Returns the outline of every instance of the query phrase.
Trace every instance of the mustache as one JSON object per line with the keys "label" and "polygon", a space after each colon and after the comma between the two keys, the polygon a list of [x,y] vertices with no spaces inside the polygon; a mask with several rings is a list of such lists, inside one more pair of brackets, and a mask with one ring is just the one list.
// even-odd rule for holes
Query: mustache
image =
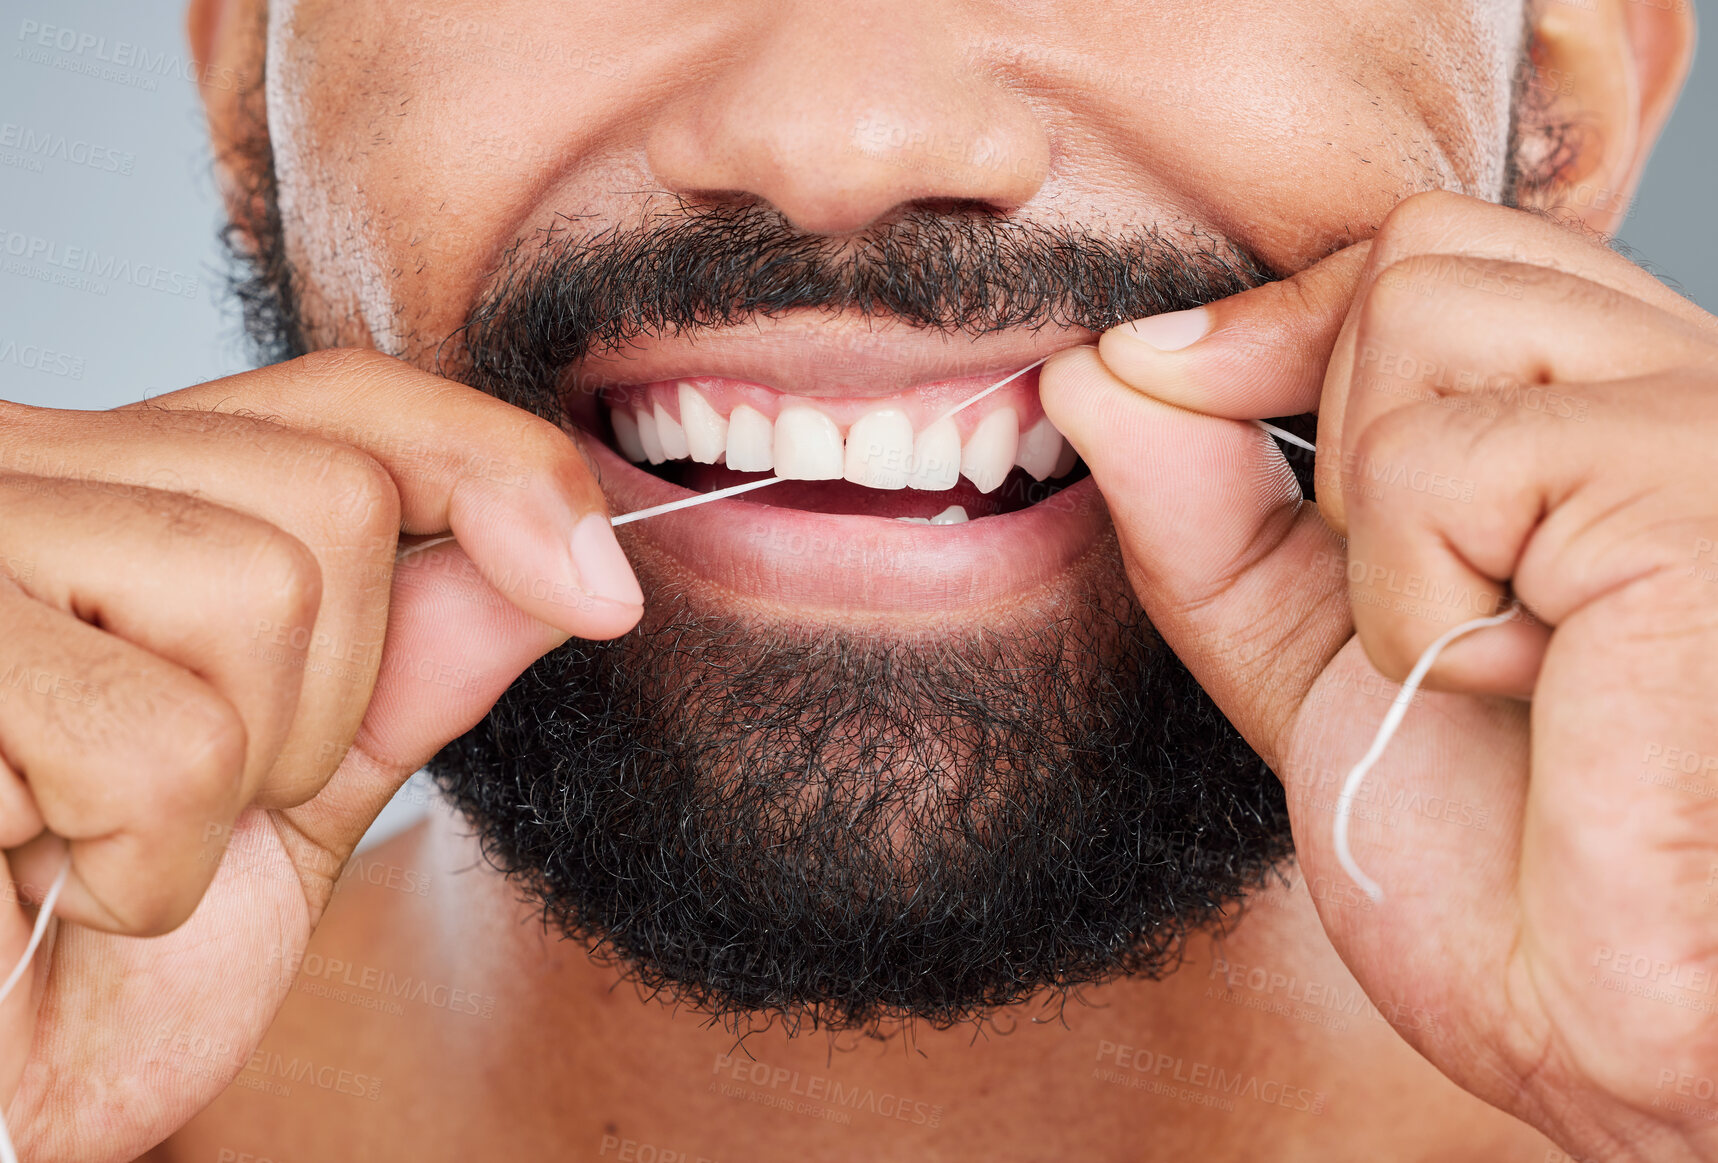
{"label": "mustache", "polygon": [[1151,227],[1110,236],[973,209],[913,209],[854,236],[836,237],[802,232],[763,202],[688,205],[682,200],[675,210],[650,215],[636,225],[585,229],[579,220],[561,217],[533,248],[526,239],[515,244],[464,325],[444,342],[437,356],[437,370],[551,419],[559,419],[558,381],[561,371],[591,353],[617,350],[642,340],[726,328],[809,308],[836,315],[851,313],[942,332],[978,335],[1004,330],[1079,327],[1100,331],[1134,318],[1199,306],[1281,277],[1232,240],[1187,227],[1173,234]]}

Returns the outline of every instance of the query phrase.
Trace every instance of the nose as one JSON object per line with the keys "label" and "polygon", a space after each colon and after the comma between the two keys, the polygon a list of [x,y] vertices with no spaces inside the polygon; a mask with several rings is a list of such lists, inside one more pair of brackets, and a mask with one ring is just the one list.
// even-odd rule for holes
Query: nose
{"label": "nose", "polygon": [[647,159],[659,183],[682,196],[697,199],[752,195],[768,201],[803,231],[834,235],[856,232],[907,204],[952,202],[1009,211],[1030,199],[1046,179],[1051,151],[1047,130],[1030,106],[986,74],[979,56],[964,50],[954,14],[936,0],[849,3],[785,0],[755,7],[767,14],[727,41],[733,52],[700,83],[685,86],[658,116],[647,137]]}

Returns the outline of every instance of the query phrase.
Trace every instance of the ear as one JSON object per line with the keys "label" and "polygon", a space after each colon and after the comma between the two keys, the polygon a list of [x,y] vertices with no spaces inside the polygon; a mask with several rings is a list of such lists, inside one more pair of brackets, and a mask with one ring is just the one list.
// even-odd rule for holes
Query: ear
{"label": "ear", "polygon": [[1523,192],[1523,202],[1579,220],[1607,237],[1620,227],[1651,150],[1677,99],[1692,59],[1696,32],[1691,0],[1587,0],[1583,3],[1534,0],[1532,58],[1533,74],[1529,82],[1528,115],[1549,129],[1545,172],[1536,186]]}
{"label": "ear", "polygon": [[258,120],[265,117],[262,88],[267,29],[266,0],[190,0],[186,17],[186,29],[209,134],[216,175],[233,222],[248,221],[233,202],[255,188],[248,169],[263,160],[252,156],[255,152]]}

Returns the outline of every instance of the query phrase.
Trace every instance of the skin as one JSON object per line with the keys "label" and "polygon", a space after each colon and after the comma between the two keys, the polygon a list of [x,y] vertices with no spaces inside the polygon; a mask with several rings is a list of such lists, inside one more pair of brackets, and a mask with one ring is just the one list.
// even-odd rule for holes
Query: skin
{"label": "skin", "polygon": [[[1715,958],[1699,891],[1717,860],[1704,796],[1630,777],[1665,749],[1712,755],[1710,585],[1692,566],[1718,536],[1708,475],[1718,338],[1712,319],[1573,230],[1483,202],[1500,196],[1521,13],[1509,4],[1352,5],[1118,6],[1098,38],[1081,6],[552,6],[507,2],[475,6],[279,3],[268,16],[269,119],[290,243],[317,341],[418,361],[463,318],[500,253],[560,212],[624,219],[661,191],[753,193],[808,231],[851,233],[913,199],[976,199],[1000,211],[1107,226],[1172,220],[1227,234],[1294,279],[1212,305],[1160,351],[1125,326],[1046,365],[1042,404],[1093,469],[1138,596],[1162,634],[1289,787],[1300,869],[1222,940],[1195,938],[1179,974],[1083,991],[1091,1005],[1001,1014],[990,1032],[922,1030],[881,1043],[759,1032],[744,1051],[772,1066],[941,1108],[934,1127],[858,1111],[846,1125],[758,1105],[799,1085],[736,1081],[733,1037],[613,984],[614,973],[545,938],[445,816],[363,856],[370,874],[335,885],[344,859],[392,789],[556,641],[624,633],[640,607],[582,597],[599,575],[561,549],[579,517],[605,508],[577,447],[542,422],[376,354],[335,351],[96,416],[6,406],[6,557],[38,563],[4,592],[8,660],[102,686],[100,706],[73,732],[53,699],[25,700],[0,723],[8,871],[28,898],[74,853],[55,947],[0,1011],[12,1134],[30,1159],[425,1158],[625,1158],[626,1141],[708,1158],[1330,1158],[1333,1141],[1354,1157],[1702,1159],[1718,1155],[1698,1086],[1718,1075],[1718,1034],[1704,1011],[1627,991],[1636,956],[1696,1000]],[[1584,126],[1559,187],[1572,219],[1593,232],[1614,229],[1687,65],[1693,30],[1686,9],[1603,0],[1544,12],[1540,80]],[[1506,581],[1537,616],[1456,644],[1375,779],[1485,810],[1483,829],[1411,811],[1389,830],[1356,822],[1355,854],[1389,894],[1379,906],[1356,894],[1328,846],[1330,778],[1363,749],[1393,680],[1447,624],[1399,601],[1392,575],[1495,598]],[[258,75],[258,14],[242,1],[198,0],[189,17],[194,51],[229,77]],[[346,982],[331,963],[405,976],[474,994],[479,1014],[409,1000],[398,1015],[292,985]],[[1244,419],[1319,411],[1319,507],[1299,504],[1271,445]],[[1520,377],[1583,404],[1587,424],[1540,405],[1483,408],[1472,379],[1402,380],[1403,361]],[[986,141],[1002,164],[973,165],[910,146],[851,147],[860,117],[933,140]],[[293,646],[234,657],[263,622],[361,645],[330,671]],[[205,96],[217,147],[241,132],[238,92],[210,83]],[[503,33],[581,49],[514,72]],[[1230,1111],[1204,1103],[1214,1069],[1260,1080]],[[268,1063],[297,1057],[334,1070],[271,1094]],[[560,600],[504,599],[487,582],[519,575],[559,585]],[[13,908],[0,925],[0,964],[23,944],[28,918]],[[1473,485],[1468,504],[1414,485],[1420,471]],[[1328,999],[1360,988],[1372,1002],[1335,1028]],[[644,536],[627,544],[647,583],[662,557]],[[399,539],[456,536],[395,563]],[[437,683],[426,659],[479,677]]]}

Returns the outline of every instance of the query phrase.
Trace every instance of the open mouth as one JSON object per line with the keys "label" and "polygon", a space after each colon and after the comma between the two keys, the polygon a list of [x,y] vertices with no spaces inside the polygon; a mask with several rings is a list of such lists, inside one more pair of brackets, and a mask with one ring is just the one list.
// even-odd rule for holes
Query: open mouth
{"label": "open mouth", "polygon": [[574,414],[580,425],[641,471],[696,494],[780,475],[788,480],[744,495],[753,504],[835,515],[861,515],[935,526],[955,525],[1016,512],[1045,501],[1088,476],[1084,464],[1039,406],[1037,368],[966,408],[952,411],[1008,372],[1004,368],[993,376],[965,376],[879,397],[794,396],[760,384],[719,376],[704,376],[607,387]]}

